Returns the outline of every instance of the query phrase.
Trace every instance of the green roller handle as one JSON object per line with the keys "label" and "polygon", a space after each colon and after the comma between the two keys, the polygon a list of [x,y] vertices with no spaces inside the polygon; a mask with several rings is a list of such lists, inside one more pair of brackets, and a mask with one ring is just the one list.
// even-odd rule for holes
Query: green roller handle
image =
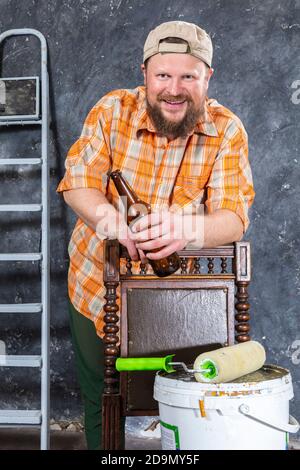
{"label": "green roller handle", "polygon": [[175,355],[169,355],[165,357],[159,357],[137,358],[118,358],[115,364],[116,370],[120,372],[122,371],[151,370],[164,370],[169,373],[175,371],[171,365],[169,365]]}

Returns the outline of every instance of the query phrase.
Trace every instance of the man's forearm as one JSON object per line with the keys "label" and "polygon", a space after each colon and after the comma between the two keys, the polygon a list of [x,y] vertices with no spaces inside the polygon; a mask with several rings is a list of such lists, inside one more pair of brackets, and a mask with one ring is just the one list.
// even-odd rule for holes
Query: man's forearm
{"label": "man's forearm", "polygon": [[232,211],[225,209],[220,209],[211,214],[206,214],[204,217],[204,247],[214,247],[219,246],[238,241],[243,237],[243,225],[242,221],[239,216]]}
{"label": "man's forearm", "polygon": [[211,214],[202,215],[199,224],[198,222],[197,232],[195,239],[188,243],[187,248],[195,248],[199,249],[204,247],[207,248],[211,248],[239,241],[243,236],[243,224],[239,216],[230,210],[224,209],[220,209]]}
{"label": "man's forearm", "polygon": [[102,238],[106,236],[113,238],[115,237],[117,221],[120,221],[121,217],[120,213],[116,210],[112,204],[110,204],[102,192],[93,188],[82,188],[78,189],[74,189],[66,191],[63,194],[65,202],[70,206],[80,219],[86,223],[91,228]]}

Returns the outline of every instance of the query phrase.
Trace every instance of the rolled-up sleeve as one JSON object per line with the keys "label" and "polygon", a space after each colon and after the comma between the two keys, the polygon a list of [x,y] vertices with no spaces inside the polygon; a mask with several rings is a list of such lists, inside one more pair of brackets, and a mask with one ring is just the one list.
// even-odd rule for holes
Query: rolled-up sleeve
{"label": "rolled-up sleeve", "polygon": [[85,188],[95,188],[105,193],[106,187],[106,174],[111,165],[108,131],[109,123],[105,120],[104,115],[101,111],[101,107],[96,105],[90,112],[86,118],[80,138],[73,144],[68,153],[65,163],[65,174],[58,187],[56,192],[61,192],[72,189]]}
{"label": "rolled-up sleeve", "polygon": [[248,142],[247,133],[240,122],[231,121],[228,126],[224,134],[224,139],[217,156],[207,185],[207,198],[205,204],[209,214],[219,209],[227,209],[236,213],[242,220],[245,233],[249,224],[248,209],[252,205],[255,195],[251,170],[248,157]]}

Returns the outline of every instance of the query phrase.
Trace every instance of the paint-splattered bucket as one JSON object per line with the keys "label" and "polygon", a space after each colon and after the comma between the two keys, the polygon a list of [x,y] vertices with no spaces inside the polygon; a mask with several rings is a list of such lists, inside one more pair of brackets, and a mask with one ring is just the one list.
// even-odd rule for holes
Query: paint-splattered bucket
{"label": "paint-splattered bucket", "polygon": [[159,410],[161,425],[162,450],[173,449],[214,450],[219,449],[258,449],[279,450],[288,448],[288,434],[298,432],[299,425],[295,418],[289,415],[289,400],[293,398],[293,390],[291,377],[288,370],[277,366],[266,365],[259,370],[230,383],[215,384],[197,383],[194,378],[178,372],[168,374],[164,372],[158,372],[155,379],[154,392],[154,397],[159,403]]}

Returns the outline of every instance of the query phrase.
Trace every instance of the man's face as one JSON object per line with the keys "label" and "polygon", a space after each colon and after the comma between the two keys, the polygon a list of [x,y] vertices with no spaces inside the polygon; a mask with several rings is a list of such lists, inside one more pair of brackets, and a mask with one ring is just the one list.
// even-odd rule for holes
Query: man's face
{"label": "man's face", "polygon": [[186,133],[191,131],[203,113],[205,100],[208,88],[209,80],[213,72],[213,69],[208,69],[202,61],[188,54],[172,53],[165,54],[157,54],[151,57],[147,64],[147,68],[142,65],[148,105],[148,110],[157,130],[168,137],[173,138],[186,135]]}

